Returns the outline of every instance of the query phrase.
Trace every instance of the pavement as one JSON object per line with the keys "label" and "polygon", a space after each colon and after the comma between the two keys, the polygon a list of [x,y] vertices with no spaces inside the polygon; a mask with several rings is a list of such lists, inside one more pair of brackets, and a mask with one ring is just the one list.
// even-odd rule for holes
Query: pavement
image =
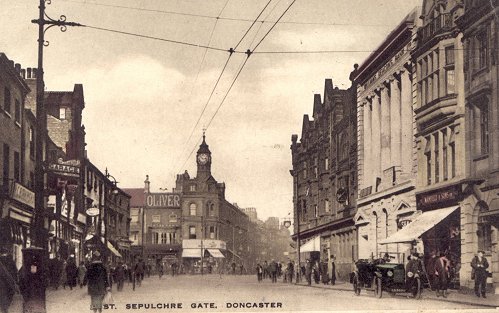
{"label": "pavement", "polygon": [[[447,299],[441,296],[437,298],[436,292],[426,289],[424,289],[422,293],[422,299],[435,300],[433,301],[449,302],[459,304],[477,306],[487,308],[499,308],[499,294],[492,294],[490,293],[486,294],[487,298],[478,297],[474,294],[473,290],[469,291],[465,290],[448,290]],[[318,288],[327,290],[350,291],[353,293],[353,288],[351,283],[342,281],[337,281],[335,285],[325,285],[321,283],[317,284],[313,282],[309,287],[306,282],[301,282],[296,285],[305,286],[312,288]],[[407,298],[407,294],[398,294],[393,296],[386,292],[383,292],[383,297],[394,297]],[[360,296],[374,296],[372,291],[362,290]]]}

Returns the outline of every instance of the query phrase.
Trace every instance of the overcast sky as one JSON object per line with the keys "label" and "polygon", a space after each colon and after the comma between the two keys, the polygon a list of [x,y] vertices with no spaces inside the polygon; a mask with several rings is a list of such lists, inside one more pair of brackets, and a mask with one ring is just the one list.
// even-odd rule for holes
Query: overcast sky
{"label": "overcast sky", "polygon": [[[319,54],[253,54],[247,62],[230,93],[214,118],[215,113],[246,56],[235,53],[230,59],[218,86],[190,140],[189,136],[204,107],[229,54],[223,51],[210,50],[88,28],[70,28],[64,34],[54,27],[45,34],[50,44],[44,51],[45,87],[50,91],[72,90],[75,83],[83,83],[86,106],[82,117],[85,126],[88,156],[103,172],[106,166],[122,187],[142,187],[146,173],[150,178],[153,190],[166,187],[171,191],[175,184],[175,175],[186,170],[194,177],[196,172],[195,151],[202,135],[202,129],[207,126],[207,142],[212,152],[212,174],[220,182],[226,182],[226,198],[242,207],[256,207],[260,218],[272,216],[285,217],[292,209],[292,192],[290,140],[292,134],[301,134],[302,114],[311,114],[314,93],[323,93],[325,78],[332,78],[335,86],[347,89],[350,85],[348,77],[354,63],[361,63],[420,1],[408,0],[297,0],[284,17],[262,42],[255,51],[306,51],[329,50],[339,52]],[[68,20],[91,26],[226,49],[234,48],[252,23],[236,19],[254,20],[269,0],[53,0],[46,13],[55,20],[63,13]],[[24,67],[35,67],[37,63],[37,26],[29,22],[38,16],[38,0],[3,1],[0,13],[0,51]],[[256,23],[238,47],[239,52],[254,48],[273,23]],[[290,4],[291,0],[272,0],[260,18],[274,22]],[[221,14],[224,19],[209,18]]]}

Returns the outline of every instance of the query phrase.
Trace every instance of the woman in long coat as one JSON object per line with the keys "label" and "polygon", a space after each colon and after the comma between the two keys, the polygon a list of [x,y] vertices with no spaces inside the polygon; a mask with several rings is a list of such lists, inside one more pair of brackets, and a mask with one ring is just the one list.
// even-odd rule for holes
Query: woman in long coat
{"label": "woman in long coat", "polygon": [[[435,268],[436,294],[438,298],[441,294],[445,299],[447,296],[447,290],[448,286],[449,274],[450,261],[446,257],[444,253],[440,253],[440,258],[436,259]],[[442,293],[439,292],[442,291]]]}
{"label": "woman in long coat", "polygon": [[73,257],[69,257],[66,267],[67,286],[68,285],[72,291],[72,287],[76,287],[78,274],[78,269],[76,265],[75,261]]}
{"label": "woman in long coat", "polygon": [[84,263],[82,262],[78,268],[78,279],[80,287],[81,288],[82,288],[84,284],[85,286],[85,282],[87,269]]}
{"label": "woman in long coat", "polygon": [[108,289],[109,285],[107,277],[108,277],[106,269],[100,259],[100,253],[95,251],[93,258],[93,262],[89,266],[87,272],[87,276],[88,292],[91,297],[91,309],[95,312],[102,312],[102,305],[103,299]]}

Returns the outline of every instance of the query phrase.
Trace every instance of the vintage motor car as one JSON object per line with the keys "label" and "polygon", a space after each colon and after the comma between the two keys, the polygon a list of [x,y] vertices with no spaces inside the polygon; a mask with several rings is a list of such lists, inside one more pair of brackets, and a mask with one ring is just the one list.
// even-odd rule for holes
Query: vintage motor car
{"label": "vintage motor car", "polygon": [[[360,295],[362,289],[370,291],[374,291],[374,295],[378,298],[382,298],[383,290],[391,294],[402,293],[410,293],[414,299],[421,299],[422,288],[425,281],[424,268],[420,260],[410,261],[406,266],[400,259],[396,262],[392,262],[392,260],[387,258],[385,253],[385,258],[373,259],[361,259],[356,262],[356,270],[350,276],[350,280],[353,286],[354,291],[356,295]],[[402,260],[405,258],[402,253]]]}

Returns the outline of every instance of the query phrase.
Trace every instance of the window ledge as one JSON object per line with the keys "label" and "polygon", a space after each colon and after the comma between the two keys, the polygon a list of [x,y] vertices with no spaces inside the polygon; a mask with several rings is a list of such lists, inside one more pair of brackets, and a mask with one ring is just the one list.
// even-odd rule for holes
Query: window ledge
{"label": "window ledge", "polygon": [[486,154],[480,155],[473,158],[474,163],[475,162],[483,160],[489,158],[487,157],[489,156],[487,152]]}
{"label": "window ledge", "polygon": [[19,121],[15,121],[15,125],[20,128],[21,128],[21,125]]}
{"label": "window ledge", "polygon": [[8,112],[4,110],[3,109],[3,113],[10,118],[12,118],[11,114]]}

